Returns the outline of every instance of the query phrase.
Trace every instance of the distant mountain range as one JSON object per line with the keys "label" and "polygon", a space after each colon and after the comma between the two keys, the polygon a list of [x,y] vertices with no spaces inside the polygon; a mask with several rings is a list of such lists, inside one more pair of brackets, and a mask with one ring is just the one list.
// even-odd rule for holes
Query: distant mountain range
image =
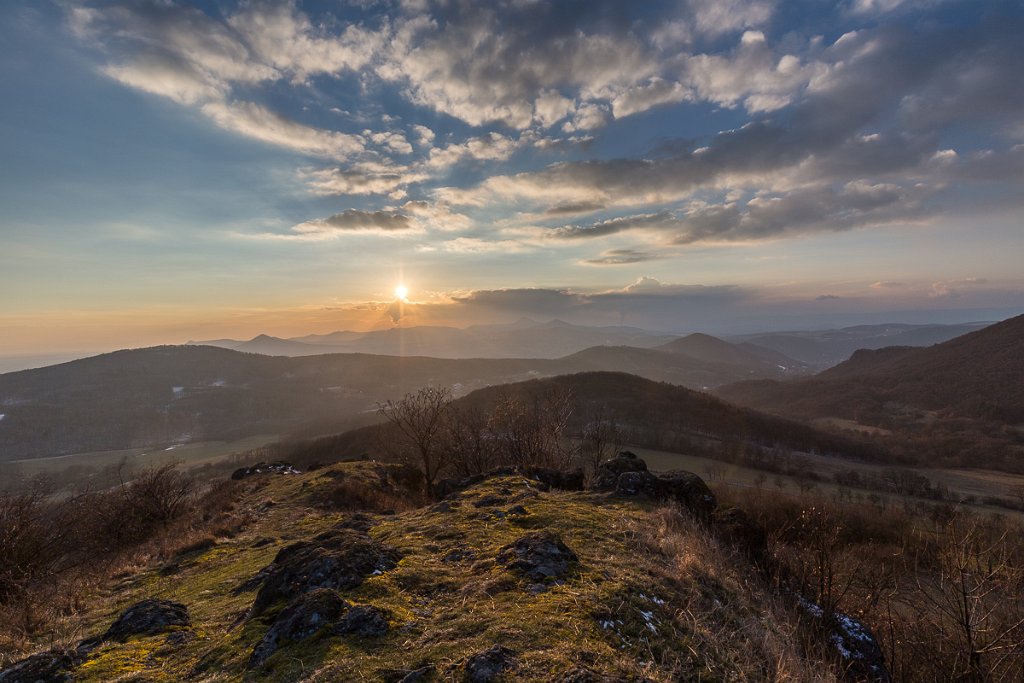
{"label": "distant mountain range", "polygon": [[715,393],[728,401],[783,416],[854,429],[872,430],[883,436],[890,432],[906,438],[926,440],[939,458],[952,459],[962,465],[997,464],[1015,469],[1024,466],[1024,316],[1019,316],[927,348],[896,347],[857,351],[849,360],[811,377],[782,382],[769,380],[747,381],[718,388]]}
{"label": "distant mountain range", "polygon": [[778,332],[728,337],[729,341],[740,343],[750,343],[762,348],[768,348],[805,363],[816,369],[823,369],[837,364],[847,359],[858,349],[875,349],[892,346],[912,346],[917,347],[934,345],[992,325],[991,321],[961,324],[935,325],[890,324],[870,325],[811,331]]}
{"label": "distant mountain range", "polygon": [[188,345],[207,345],[269,355],[302,356],[329,353],[364,353],[400,356],[426,356],[438,358],[558,358],[594,346],[631,346],[641,348],[655,347],[675,339],[675,335],[622,326],[596,327],[576,325],[557,320],[542,323],[524,318],[510,324],[477,325],[464,328],[438,326],[399,327],[362,333],[346,331],[284,339],[262,334],[248,341],[228,339],[189,341]]}
{"label": "distant mountain range", "polygon": [[[487,386],[543,377],[591,371],[618,371],[701,390],[745,379],[785,377],[805,371],[802,364],[772,351],[702,336],[677,340],[661,349],[598,345],[557,359],[531,358],[502,359],[486,358],[456,359],[347,353],[279,357],[206,346],[171,346],[121,351],[49,367],[0,375],[0,460],[35,457],[271,433],[299,431],[325,433],[371,420],[377,403],[426,385],[449,386],[457,396]],[[543,330],[569,329],[563,325],[542,325]]]}
{"label": "distant mountain range", "polygon": [[[334,353],[357,353],[444,358],[558,358],[596,346],[648,348],[679,352],[711,362],[730,362],[723,355],[723,340],[703,334],[692,334],[680,340],[676,335],[623,326],[591,327],[554,320],[543,323],[524,318],[510,324],[478,325],[465,328],[434,326],[399,327],[363,333],[344,331],[283,339],[262,334],[248,340],[225,339],[189,341],[188,345],[206,345],[265,355],[300,356]],[[846,360],[857,349],[875,349],[890,346],[927,346],[942,342],[982,328],[991,323],[978,322],[952,325],[920,325],[900,324],[866,325],[836,329],[766,333],[729,337],[730,353],[746,362],[753,356],[768,364],[777,365],[799,361],[800,371],[824,369]]]}

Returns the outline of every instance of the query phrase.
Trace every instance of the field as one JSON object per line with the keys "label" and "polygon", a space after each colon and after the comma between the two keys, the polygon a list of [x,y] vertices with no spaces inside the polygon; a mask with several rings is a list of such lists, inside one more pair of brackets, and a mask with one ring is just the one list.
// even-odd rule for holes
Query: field
{"label": "field", "polygon": [[[708,480],[709,484],[730,486],[740,488],[752,488],[757,485],[758,475],[767,475],[767,480],[761,483],[764,488],[778,488],[777,480],[781,480],[785,489],[796,491],[799,483],[794,478],[736,465],[704,457],[656,450],[633,446],[624,446],[645,460],[652,471],[665,471],[673,469],[689,470]],[[977,497],[994,496],[1018,500],[1024,488],[1024,476],[984,470],[956,469],[914,469],[934,482],[943,484],[958,497]],[[879,473],[889,468],[883,466],[807,454],[803,455],[812,470],[826,480],[817,483],[818,491],[830,494],[838,493],[841,487],[831,482],[835,473],[852,469],[862,473]],[[1007,513],[1007,509],[980,504],[971,506],[983,511]],[[882,496],[897,501],[901,496]]]}
{"label": "field", "polygon": [[124,461],[130,467],[134,469],[157,466],[171,462],[181,463],[187,467],[194,467],[218,461],[232,454],[254,449],[279,440],[278,435],[256,435],[233,441],[209,441],[175,445],[165,448],[143,448],[107,451],[86,452],[53,457],[12,461],[4,464],[16,468],[23,476],[30,477],[41,474],[55,474],[73,467],[100,469],[110,466],[116,466]]}

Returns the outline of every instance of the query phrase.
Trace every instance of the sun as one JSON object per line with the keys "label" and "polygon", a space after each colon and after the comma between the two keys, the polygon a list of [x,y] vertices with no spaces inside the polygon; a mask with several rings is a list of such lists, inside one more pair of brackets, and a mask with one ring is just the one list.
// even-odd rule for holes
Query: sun
{"label": "sun", "polygon": [[408,293],[408,288],[404,285],[399,284],[394,289],[394,294],[397,299],[403,301],[407,301]]}

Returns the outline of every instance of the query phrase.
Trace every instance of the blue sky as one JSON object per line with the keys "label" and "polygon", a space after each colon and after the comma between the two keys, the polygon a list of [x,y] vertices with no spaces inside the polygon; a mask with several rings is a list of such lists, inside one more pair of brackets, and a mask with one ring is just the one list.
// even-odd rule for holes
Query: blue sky
{"label": "blue sky", "polygon": [[716,331],[904,317],[943,319],[1007,315],[1024,307],[1022,204],[1024,177],[1024,12],[1019,3],[928,0],[589,2],[218,2],[15,2],[0,6],[0,240],[0,353],[97,349],[219,336],[286,335],[390,325],[387,307],[400,280],[411,289],[405,324],[469,324],[527,315],[685,331]]}

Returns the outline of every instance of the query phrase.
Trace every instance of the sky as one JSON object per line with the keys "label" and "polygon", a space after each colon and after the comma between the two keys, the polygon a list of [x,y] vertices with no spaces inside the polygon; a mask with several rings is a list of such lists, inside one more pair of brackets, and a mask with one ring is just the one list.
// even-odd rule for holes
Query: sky
{"label": "sky", "polygon": [[[722,333],[887,321],[938,322],[997,319],[1024,311],[1024,7],[1020,2],[935,0],[690,0],[632,3],[597,0],[229,2],[99,2],[7,0],[0,13],[0,354],[77,352],[225,337],[280,336],[425,324],[465,325],[527,318]],[[407,300],[395,306],[398,285],[408,288]]]}

